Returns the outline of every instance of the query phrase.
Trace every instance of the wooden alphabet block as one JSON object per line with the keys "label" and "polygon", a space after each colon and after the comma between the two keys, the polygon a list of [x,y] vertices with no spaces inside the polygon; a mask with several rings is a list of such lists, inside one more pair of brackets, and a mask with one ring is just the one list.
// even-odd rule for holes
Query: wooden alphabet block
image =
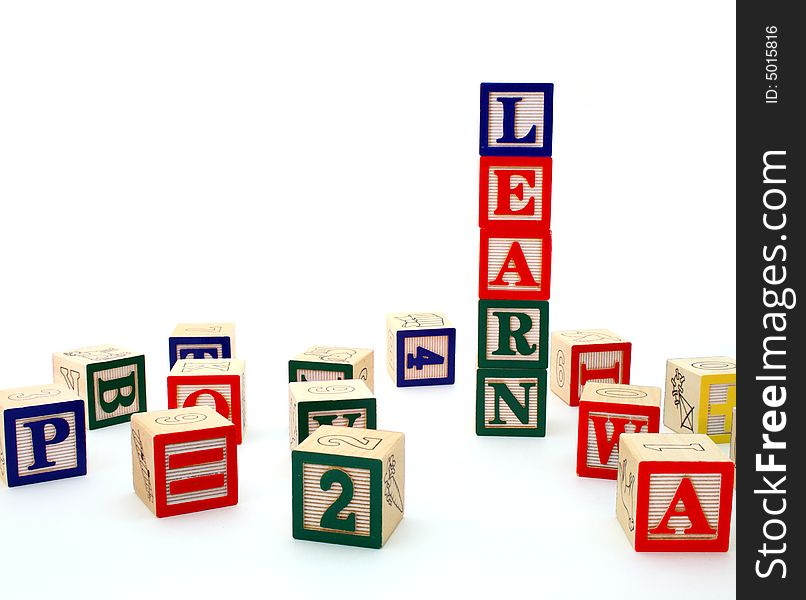
{"label": "wooden alphabet block", "polygon": [[295,382],[289,383],[290,444],[293,449],[321,426],[328,425],[366,429],[377,429],[377,419],[376,398],[362,379],[333,382]]}
{"label": "wooden alphabet block", "polygon": [[577,474],[581,476],[616,480],[618,467],[618,441],[621,435],[627,433],[658,433],[660,425],[661,389],[656,387],[589,382],[584,386],[579,405],[577,460]]}
{"label": "wooden alphabet block", "polygon": [[401,387],[454,384],[455,379],[455,360],[456,330],[442,313],[391,313],[386,317],[387,340],[387,369],[397,387]]}
{"label": "wooden alphabet block", "polygon": [[189,359],[222,359],[235,357],[235,325],[231,323],[182,323],[177,325],[169,339],[169,362],[171,369],[178,360]]}
{"label": "wooden alphabet block", "polygon": [[548,365],[548,323],[549,303],[545,301],[508,300],[480,300],[478,306],[478,367],[485,368],[546,369]]}
{"label": "wooden alphabet block", "polygon": [[85,402],[74,392],[64,386],[55,383],[0,391],[0,477],[9,487],[13,487],[83,475],[87,474]]}
{"label": "wooden alphabet block", "polygon": [[89,430],[92,430],[129,421],[132,415],[146,410],[145,359],[143,354],[123,349],[114,345],[106,344],[53,354],[53,377],[55,383],[65,385],[87,402]]}
{"label": "wooden alphabet block", "polygon": [[158,518],[235,505],[238,501],[238,478],[236,432],[233,424],[207,405],[194,407],[140,413],[131,418],[132,438],[133,482],[136,494]]}
{"label": "wooden alphabet block", "polygon": [[727,551],[729,544],[734,472],[732,463],[707,435],[699,434],[651,434],[633,433],[620,436],[616,511],[618,519],[636,551]]}
{"label": "wooden alphabet block", "polygon": [[552,159],[548,157],[480,157],[480,197],[479,226],[483,229],[509,222],[524,223],[528,224],[536,230],[548,230],[550,225]]}
{"label": "wooden alphabet block", "polygon": [[236,443],[241,444],[246,426],[245,366],[244,360],[233,359],[194,359],[180,360],[175,363],[167,379],[168,393],[168,409],[191,408],[195,406],[209,406],[234,424],[236,432]]}
{"label": "wooden alphabet block", "polygon": [[477,373],[476,434],[482,436],[501,436],[544,437],[546,429],[546,403],[547,375],[545,369],[478,369]]}
{"label": "wooden alphabet block", "polygon": [[364,380],[370,390],[374,390],[374,352],[370,349],[347,347],[315,346],[294,357],[289,361],[289,382],[302,382],[359,379]]}
{"label": "wooden alphabet block", "polygon": [[551,156],[552,149],[553,95],[554,84],[549,83],[481,83],[480,152],[481,156]]}
{"label": "wooden alphabet block", "polygon": [[299,539],[374,548],[382,547],[403,517],[405,460],[404,451],[404,435],[400,433],[323,425],[317,429],[292,452],[292,483],[293,537]]}
{"label": "wooden alphabet block", "polygon": [[551,336],[551,346],[552,366],[550,375],[551,391],[571,406],[578,406],[584,385],[588,382],[615,383],[630,384],[631,343],[606,329],[590,329],[553,332]]}
{"label": "wooden alphabet block", "polygon": [[709,435],[715,443],[729,443],[732,426],[732,410],[736,403],[736,361],[730,357],[709,357],[667,360],[664,408],[664,424],[675,432],[684,433],[703,433]]}
{"label": "wooden alphabet block", "polygon": [[546,230],[542,231],[531,223],[508,222],[481,229],[479,281],[479,299],[497,299],[548,300],[550,295],[551,245],[551,232]]}

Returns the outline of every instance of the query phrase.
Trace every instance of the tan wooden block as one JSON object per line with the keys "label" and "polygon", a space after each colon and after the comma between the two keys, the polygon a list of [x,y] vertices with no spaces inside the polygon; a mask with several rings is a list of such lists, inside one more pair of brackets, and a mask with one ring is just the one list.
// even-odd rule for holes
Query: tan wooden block
{"label": "tan wooden block", "polygon": [[455,380],[455,360],[456,330],[443,313],[434,312],[389,313],[386,318],[387,344],[387,370],[397,387],[403,387],[453,384]]}
{"label": "tan wooden block", "polygon": [[616,515],[626,534],[636,551],[727,551],[729,543],[734,472],[732,463],[708,436],[700,434],[660,434],[626,433],[619,438],[619,447]]}
{"label": "tan wooden block", "polygon": [[324,425],[318,428],[292,452],[292,481],[293,537],[298,539],[376,548],[382,547],[403,517],[405,472],[404,437],[401,433]]}
{"label": "tan wooden block", "polygon": [[551,335],[551,348],[550,383],[551,391],[571,406],[578,406],[584,385],[589,381],[593,382],[630,384],[631,343],[620,336],[606,329],[587,329],[583,330],[555,331]]}
{"label": "tan wooden block", "polygon": [[86,402],[66,386],[50,383],[42,385],[0,391],[0,478],[8,487],[13,487],[83,475],[87,474],[86,447]]}
{"label": "tan wooden block", "polygon": [[180,360],[175,363],[167,379],[168,395],[168,408],[181,408],[205,405],[213,408],[235,425],[237,442],[242,443],[246,422],[245,361],[234,358],[229,359],[196,359]]}
{"label": "tan wooden block", "polygon": [[363,348],[327,346],[314,346],[293,357],[289,362],[289,382],[303,382],[360,379],[365,381],[370,390],[374,390],[374,350]]}
{"label": "tan wooden block", "polygon": [[146,410],[145,358],[143,354],[111,344],[103,344],[53,354],[53,378],[55,383],[66,386],[87,402],[89,430],[92,430],[129,421],[132,415]]}
{"label": "tan wooden block", "polygon": [[326,425],[364,429],[375,429],[377,424],[376,398],[364,381],[355,379],[335,382],[289,382],[289,433],[291,450],[296,448],[298,444],[321,426]]}
{"label": "tan wooden block", "polygon": [[664,415],[664,424],[677,433],[701,433],[709,435],[715,443],[729,443],[732,426],[732,410],[736,403],[736,363],[733,357],[719,356],[715,357],[683,358],[667,360],[665,384]]}
{"label": "tan wooden block", "polygon": [[169,364],[172,368],[177,360],[190,359],[224,359],[236,357],[235,340],[235,325],[231,323],[181,323],[176,326],[169,339]]}
{"label": "tan wooden block", "polygon": [[133,479],[135,493],[157,517],[163,517],[234,505],[238,502],[237,448],[235,426],[209,406],[192,407],[140,413],[131,419]]}

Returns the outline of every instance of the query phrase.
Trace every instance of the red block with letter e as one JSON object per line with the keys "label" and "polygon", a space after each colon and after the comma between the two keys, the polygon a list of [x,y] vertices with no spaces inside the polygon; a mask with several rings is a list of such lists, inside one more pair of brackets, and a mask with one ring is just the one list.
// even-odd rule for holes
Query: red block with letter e
{"label": "red block with letter e", "polygon": [[479,299],[502,299],[547,300],[550,295],[551,247],[551,231],[542,230],[533,223],[529,222],[523,223],[508,221],[481,230],[479,282]]}
{"label": "red block with letter e", "polygon": [[631,344],[623,338],[606,329],[590,329],[552,332],[550,352],[552,364],[550,371],[551,391],[571,406],[578,406],[583,388],[587,382],[616,383],[630,384]]}
{"label": "red block with letter e", "polygon": [[729,546],[734,474],[733,464],[706,434],[622,434],[619,441],[618,473],[616,511],[618,519],[636,551],[727,551]]}
{"label": "red block with letter e", "polygon": [[207,405],[197,407],[139,413],[131,421],[132,435],[133,480],[135,492],[157,517],[165,517],[234,505],[238,502],[237,448],[235,426]]}
{"label": "red block with letter e", "polygon": [[245,375],[245,364],[242,359],[189,359],[176,361],[167,379],[168,393],[168,408],[191,408],[197,406],[209,406],[235,425],[237,443],[241,444],[246,424]]}
{"label": "red block with letter e", "polygon": [[482,229],[495,226],[500,223],[529,223],[537,230],[546,231],[550,228],[552,159],[548,157],[510,157],[482,156],[480,160],[480,172],[479,225]]}
{"label": "red block with letter e", "polygon": [[579,406],[577,461],[577,474],[581,476],[616,480],[617,476],[618,462],[618,440],[623,433],[658,433],[660,425],[661,388],[630,385],[588,382],[584,387]]}

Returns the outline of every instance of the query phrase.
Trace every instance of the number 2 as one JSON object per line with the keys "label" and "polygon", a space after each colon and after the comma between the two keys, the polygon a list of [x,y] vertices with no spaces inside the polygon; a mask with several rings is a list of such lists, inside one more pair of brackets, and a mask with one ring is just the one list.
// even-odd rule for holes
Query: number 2
{"label": "number 2", "polygon": [[354,487],[351,477],[345,472],[338,469],[333,469],[324,473],[320,480],[320,488],[324,491],[329,491],[332,487],[334,483],[341,487],[341,493],[331,505],[322,515],[320,522],[322,528],[339,530],[350,532],[355,532],[356,528],[356,516],[354,512],[343,518],[337,515],[352,501],[354,493]]}
{"label": "number 2", "polygon": [[432,351],[419,346],[416,346],[416,356],[410,353],[407,356],[406,367],[407,369],[416,368],[416,370],[422,370],[424,365],[440,365],[444,363],[445,359],[444,357]]}

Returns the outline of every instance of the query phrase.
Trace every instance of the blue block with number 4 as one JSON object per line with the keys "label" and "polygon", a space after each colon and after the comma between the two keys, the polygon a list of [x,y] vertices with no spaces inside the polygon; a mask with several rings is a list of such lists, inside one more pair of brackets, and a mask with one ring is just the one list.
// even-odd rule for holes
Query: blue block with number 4
{"label": "blue block with number 4", "polygon": [[444,314],[436,312],[410,312],[387,314],[387,369],[396,385],[402,387],[454,384],[455,379],[455,364],[456,330],[451,325]]}

